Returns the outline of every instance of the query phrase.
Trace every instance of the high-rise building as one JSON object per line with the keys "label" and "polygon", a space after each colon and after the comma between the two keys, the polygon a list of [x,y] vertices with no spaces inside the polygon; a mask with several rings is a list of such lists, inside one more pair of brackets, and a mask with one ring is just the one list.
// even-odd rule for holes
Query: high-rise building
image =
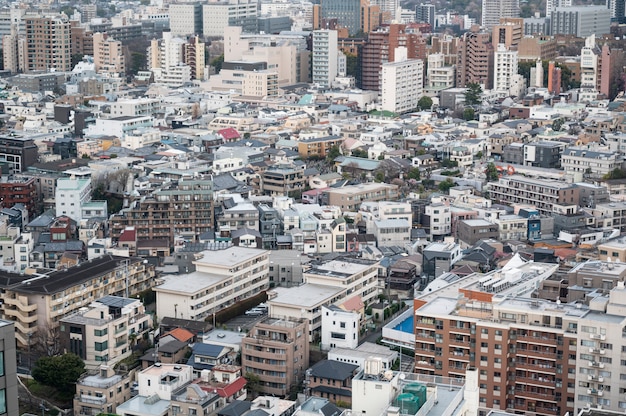
{"label": "high-rise building", "polygon": [[518,51],[507,48],[504,44],[499,44],[494,54],[494,85],[493,89],[500,92],[505,92],[511,96],[511,90],[513,85],[512,83],[515,77],[518,73]]}
{"label": "high-rise building", "polygon": [[40,17],[31,17],[27,16],[25,19],[27,46],[27,71],[48,71],[53,69],[57,71],[62,71],[66,72],[71,70],[71,51],[70,24],[66,17],[58,16]]}
{"label": "high-rise building", "polygon": [[85,23],[89,23],[93,18],[94,20],[97,16],[97,6],[95,3],[85,4],[84,4],[80,6],[81,22]]}
{"label": "high-rise building", "polygon": [[555,8],[551,15],[550,29],[552,34],[558,34],[573,35],[577,37],[585,38],[593,34],[602,35],[610,32],[611,16],[611,11],[605,6],[574,6],[570,7],[559,7]]}
{"label": "high-rise building", "polygon": [[520,18],[506,18],[500,20],[500,23],[494,26],[492,30],[492,43],[495,45],[503,44],[507,48],[514,48],[516,49],[523,36],[524,19]]}
{"label": "high-rise building", "polygon": [[626,23],[626,2],[623,0],[608,0],[608,7],[611,12],[611,20],[621,24]]}
{"label": "high-rise building", "polygon": [[23,72],[26,67],[26,39],[18,33],[18,25],[12,25],[12,30],[11,34],[3,36],[2,40],[4,69],[10,71],[13,73]]}
{"label": "high-rise building", "polygon": [[331,86],[337,75],[337,60],[338,54],[337,31],[321,29],[313,31],[312,42],[312,83],[318,85],[322,88],[327,88]]}
{"label": "high-rise building", "polygon": [[172,85],[182,85],[183,83],[191,81],[191,70],[190,66],[184,63],[185,40],[172,36],[171,32],[163,32],[163,37],[161,40],[153,39],[148,49],[147,58],[150,71],[154,74],[155,81]]}
{"label": "high-rise building", "polygon": [[395,53],[395,61],[382,64],[382,72],[381,77],[382,83],[381,87],[382,105],[383,110],[395,113],[403,113],[414,110],[417,106],[419,100],[423,94],[423,61],[418,59],[407,59],[407,47],[397,47]]}
{"label": "high-rise building", "polygon": [[[381,24],[381,8],[378,4],[378,2],[370,4],[369,0],[321,0],[319,6],[315,6],[313,10],[313,25],[314,29],[323,29],[329,27],[322,27],[322,22],[336,22],[336,29],[343,28],[347,29],[350,35],[354,35],[360,32],[368,33],[376,29]],[[387,4],[392,3],[396,0],[378,0],[387,7],[392,7]]]}
{"label": "high-rise building", "polygon": [[482,18],[481,23],[482,27],[489,29],[500,23],[500,19],[505,18],[518,18],[520,14],[519,0],[482,0]]}
{"label": "high-rise building", "polygon": [[530,87],[542,88],[544,83],[544,74],[543,65],[541,60],[537,60],[535,67],[532,67],[530,71]]}
{"label": "high-rise building", "polygon": [[105,33],[95,33],[93,36],[94,58],[94,63],[96,71],[109,73],[124,74],[126,69],[125,64],[125,56],[122,49],[122,43],[113,39]]}
{"label": "high-rise building", "polygon": [[206,3],[202,5],[202,34],[206,37],[223,37],[225,28],[229,26],[241,26],[244,33],[256,33],[257,29],[257,2],[252,0],[229,0],[224,2]]}
{"label": "high-rise building", "polygon": [[202,4],[198,3],[186,3],[176,4],[174,3],[169,5],[170,30],[174,36],[178,36],[201,35],[203,30],[203,23]]}
{"label": "high-rise building", "polygon": [[205,65],[205,43],[201,41],[199,36],[192,36],[186,44],[184,44],[183,57],[184,62],[190,67],[191,73],[191,79],[198,80],[204,79]]}
{"label": "high-rise building", "polygon": [[398,21],[399,19],[400,4],[399,0],[370,0],[370,6],[378,6],[380,11],[381,19],[381,24],[388,24],[394,21]]}
{"label": "high-rise building", "polygon": [[482,85],[487,89],[491,89],[493,84],[494,49],[490,39],[490,33],[479,33],[474,26],[472,31],[465,33],[459,42],[457,58],[457,87],[464,87],[469,83],[477,83]]}
{"label": "high-rise building", "polygon": [[426,59],[426,40],[420,33],[407,33],[405,24],[392,24],[387,27],[380,28],[376,31],[369,34],[367,42],[363,45],[362,52],[359,56],[362,74],[361,81],[361,88],[369,90],[380,91],[381,83],[380,76],[382,63],[395,61],[395,51],[398,46],[407,46],[407,59]]}
{"label": "high-rise building", "polygon": [[596,44],[594,33],[585,39],[585,46],[581,48],[580,57],[580,90],[579,101],[587,101],[596,100],[598,92],[597,88],[598,84],[598,77],[599,61],[601,58],[601,50]]}
{"label": "high-rise building", "polygon": [[0,355],[1,359],[0,364],[0,411],[8,416],[15,416],[20,415],[18,401],[18,387],[17,370],[16,347],[15,326],[12,322],[5,320],[0,320]]}
{"label": "high-rise building", "polygon": [[416,6],[416,21],[420,23],[427,23],[434,27],[435,23],[435,14],[436,10],[434,4],[426,3],[421,3]]}

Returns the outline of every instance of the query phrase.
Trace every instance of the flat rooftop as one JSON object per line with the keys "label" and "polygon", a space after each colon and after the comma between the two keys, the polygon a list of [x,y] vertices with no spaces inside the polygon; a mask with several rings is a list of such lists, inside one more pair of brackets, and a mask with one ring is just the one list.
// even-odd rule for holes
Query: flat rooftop
{"label": "flat rooftop", "polygon": [[203,256],[202,258],[194,262],[194,264],[205,266],[230,267],[249,260],[261,255],[269,252],[265,250],[235,246],[233,246],[224,250],[214,251],[209,251],[209,250],[202,252]]}
{"label": "flat rooftop", "polygon": [[333,260],[317,265],[312,265],[312,268],[305,274],[320,275],[330,275],[338,277],[347,277],[364,272],[377,262],[373,261],[365,261],[361,260],[358,262],[345,259],[340,259],[338,260]]}
{"label": "flat rooftop", "polygon": [[346,289],[343,288],[305,283],[299,286],[289,288],[283,287],[278,287],[271,290],[278,295],[266,301],[270,305],[281,305],[300,308],[311,308],[330,300]]}
{"label": "flat rooftop", "polygon": [[164,283],[156,287],[155,289],[183,294],[193,294],[203,290],[209,287],[215,286],[223,281],[231,278],[231,276],[210,274],[208,273],[196,271],[185,275],[172,275],[164,277]]}

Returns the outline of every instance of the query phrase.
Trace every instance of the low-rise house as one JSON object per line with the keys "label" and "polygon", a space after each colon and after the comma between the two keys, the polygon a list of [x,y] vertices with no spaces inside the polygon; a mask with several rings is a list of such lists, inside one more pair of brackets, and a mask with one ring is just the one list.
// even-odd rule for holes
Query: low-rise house
{"label": "low-rise house", "polygon": [[348,406],[352,401],[352,380],[359,370],[359,366],[338,361],[328,360],[324,360],[317,363],[307,371],[308,387],[312,396],[326,398],[330,401],[343,407]]}
{"label": "low-rise house", "polygon": [[88,372],[82,375],[76,382],[76,394],[73,401],[74,416],[90,416],[104,413],[115,414],[118,406],[131,398],[131,385],[134,379],[135,371],[119,373],[116,373],[112,366],[106,365],[102,365],[94,371]]}

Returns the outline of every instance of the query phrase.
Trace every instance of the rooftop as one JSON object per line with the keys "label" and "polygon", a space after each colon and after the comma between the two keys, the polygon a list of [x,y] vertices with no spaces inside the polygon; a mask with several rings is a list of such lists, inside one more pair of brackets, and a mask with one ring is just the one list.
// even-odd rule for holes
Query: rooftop
{"label": "rooftop", "polygon": [[294,307],[310,308],[315,307],[323,303],[328,301],[336,296],[344,290],[344,288],[305,283],[299,286],[289,288],[283,287],[277,287],[271,290],[277,295],[268,300],[268,304],[286,305]]}
{"label": "rooftop", "polygon": [[194,264],[203,266],[228,267],[234,266],[253,259],[264,254],[269,254],[269,251],[259,249],[242,247],[237,246],[233,246],[219,252],[213,251],[205,251],[202,258],[194,262]]}

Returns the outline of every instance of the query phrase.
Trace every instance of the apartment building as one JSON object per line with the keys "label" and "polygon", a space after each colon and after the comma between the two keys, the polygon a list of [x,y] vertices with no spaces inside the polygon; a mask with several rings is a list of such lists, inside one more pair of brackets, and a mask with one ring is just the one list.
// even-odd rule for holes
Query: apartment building
{"label": "apartment building", "polygon": [[71,36],[70,38],[71,25],[66,17],[60,15],[54,16],[31,16],[27,15],[25,18],[25,31],[27,42],[27,65],[26,69],[28,72],[37,71],[49,72],[51,69],[60,72],[68,72],[72,70],[71,59]]}
{"label": "apartment building", "polygon": [[217,219],[217,223],[219,234],[216,238],[225,240],[229,239],[234,231],[244,228],[247,228],[255,230],[259,230],[259,210],[251,203],[240,203],[230,208],[223,210],[222,214]]}
{"label": "apartment building", "polygon": [[435,54],[429,54],[427,62],[427,89],[432,90],[441,90],[454,87],[455,83],[455,67],[451,65],[446,65],[444,53],[437,53]]}
{"label": "apartment building", "polygon": [[64,270],[42,273],[36,272],[32,274],[2,273],[2,282],[0,286],[4,301],[0,307],[0,316],[15,323],[17,345],[26,349],[30,337],[39,329],[56,328],[63,317],[91,304],[95,300],[108,295],[123,296],[133,296],[140,292],[150,289],[154,284],[155,271],[154,266],[145,263],[140,258],[121,258],[109,255],[105,255]]}
{"label": "apartment building", "polygon": [[491,29],[500,24],[504,18],[519,18],[520,10],[519,0],[483,0],[481,10],[481,26]]}
{"label": "apartment building", "polygon": [[261,175],[260,189],[264,194],[274,196],[287,196],[293,193],[302,192],[308,179],[304,176],[305,165],[284,165],[278,164],[270,167],[264,172]]}
{"label": "apartment building", "polygon": [[619,152],[608,152],[589,149],[582,147],[569,147],[563,151],[561,158],[561,165],[566,172],[586,174],[593,178],[600,179],[605,175],[616,169],[621,169],[624,165],[624,157]]}
{"label": "apartment building", "polygon": [[332,348],[340,348],[353,349],[358,346],[359,338],[359,334],[361,327],[361,315],[353,311],[347,311],[335,305],[323,306],[321,309],[321,341],[320,348],[323,350],[328,350]]}
{"label": "apartment building", "polygon": [[518,74],[518,51],[511,49],[504,44],[498,44],[495,52],[494,53],[494,82],[493,89],[500,92],[504,92],[509,95],[516,95],[518,91],[515,91],[515,78]]}
{"label": "apartment building", "polygon": [[621,201],[619,202],[614,202],[595,204],[594,208],[585,209],[585,211],[593,215],[597,226],[603,228],[617,228],[622,232],[626,231],[626,202]]}
{"label": "apartment building", "polygon": [[122,43],[110,37],[105,33],[95,33],[93,36],[94,60],[95,70],[98,72],[104,72],[114,74],[125,74],[126,69],[125,58],[122,48]]}
{"label": "apartment building", "polygon": [[422,273],[429,279],[437,278],[443,274],[450,271],[455,263],[461,259],[463,254],[460,245],[453,242],[432,242],[423,248],[423,256]]}
{"label": "apartment building", "polygon": [[510,240],[517,241],[524,241],[528,239],[528,219],[520,216],[511,214],[512,215],[501,215],[494,219],[494,223],[497,224],[499,231],[499,236],[496,238],[502,241]]}
{"label": "apartment building", "polygon": [[330,88],[338,74],[338,46],[337,42],[338,36],[337,31],[333,30],[324,29],[313,31],[312,44],[312,56],[311,60],[312,64],[312,83],[317,85],[321,88]]}
{"label": "apartment building", "polygon": [[485,89],[491,89],[493,85],[494,61],[494,48],[491,42],[491,38],[489,33],[481,33],[474,31],[469,31],[463,35],[459,42],[456,67],[456,86],[460,88],[464,87],[469,83],[477,83],[483,85]]}
{"label": "apartment building", "polygon": [[175,236],[182,236],[193,240],[202,233],[214,229],[213,208],[213,185],[210,179],[196,179],[190,180],[184,179],[174,183],[167,183],[153,193],[133,202],[130,207],[111,217],[110,222],[112,237],[118,238],[123,230],[129,226],[135,226],[138,240],[165,238],[173,244]]}
{"label": "apartment building", "polygon": [[0,371],[0,404],[0,411],[8,416],[17,416],[20,414],[19,410],[18,389],[15,328],[11,321],[0,320]]}
{"label": "apartment building", "polygon": [[185,3],[183,4],[169,4],[169,10],[170,30],[174,36],[178,36],[201,35],[203,30],[202,13],[202,3]]}
{"label": "apartment building", "polygon": [[343,211],[350,211],[357,212],[362,202],[369,201],[374,202],[388,200],[393,200],[398,198],[398,188],[396,185],[383,183],[367,183],[358,185],[350,185],[339,188],[330,188],[324,191],[323,198],[326,205],[338,206]]}
{"label": "apartment building", "polygon": [[299,383],[304,380],[306,371],[309,366],[308,322],[306,319],[288,318],[280,319],[269,317],[253,326],[248,335],[242,339],[241,356],[243,372],[258,375],[260,391],[266,394],[285,396]]}
{"label": "apartment building", "polygon": [[451,211],[449,203],[439,198],[433,198],[430,204],[425,206],[425,209],[423,221],[429,226],[430,234],[434,239],[440,239],[444,236],[451,234],[451,226],[452,220]]}
{"label": "apartment building", "polygon": [[4,176],[0,180],[0,199],[4,208],[11,208],[16,204],[23,204],[27,211],[29,218],[33,218],[41,207],[41,202],[38,195],[37,188],[37,182],[35,178],[19,178]]}
{"label": "apartment building", "polygon": [[131,398],[131,385],[133,381],[135,372],[134,371],[121,373],[117,373],[112,366],[104,364],[94,371],[87,372],[78,379],[76,383],[76,394],[73,400],[74,416],[93,416],[104,413],[115,414],[117,407]]}
{"label": "apartment building", "polygon": [[576,380],[576,319],[587,312],[573,305],[559,305],[546,301],[531,299],[530,295],[538,284],[556,271],[557,264],[525,262],[517,255],[501,270],[485,274],[472,274],[454,283],[415,299],[415,371],[419,373],[453,377],[462,376],[468,366],[476,366],[479,372],[480,409],[494,409],[531,412],[548,415],[559,415],[574,409],[575,398],[573,384]]}
{"label": "apartment building", "polygon": [[60,342],[64,350],[78,355],[85,363],[86,369],[96,370],[102,363],[113,366],[118,362],[131,355],[135,341],[145,336],[152,327],[152,317],[145,313],[145,308],[140,300],[113,296],[106,296],[95,301],[87,307],[80,309],[77,313],[65,317],[60,320]]}
{"label": "apartment building", "polygon": [[575,185],[559,181],[535,179],[526,177],[519,175],[512,175],[502,178],[497,182],[489,183],[489,192],[492,200],[510,204],[525,204],[534,206],[542,214],[551,214],[555,205],[574,205],[578,204],[579,198],[579,191]]}
{"label": "apartment building", "polygon": [[38,150],[33,139],[24,136],[14,135],[9,136],[0,136],[0,159],[4,161],[8,164],[10,172],[18,173],[26,171],[28,167],[29,167],[38,161]]}
{"label": "apartment building", "polygon": [[483,219],[469,219],[465,220],[458,221],[456,235],[463,248],[470,247],[477,243],[479,241],[485,239],[497,239],[499,236],[499,232],[498,225]]}
{"label": "apartment building", "polygon": [[157,296],[157,316],[193,320],[204,319],[229,306],[267,290],[269,286],[269,252],[265,250],[234,246],[223,250],[202,252],[202,257],[192,262],[196,270],[190,273],[165,277],[164,282],[153,289]]}
{"label": "apartment building", "polygon": [[257,17],[258,13],[257,8],[257,3],[251,0],[226,0],[226,1],[210,3],[202,5],[202,34],[206,37],[223,37],[225,30],[228,26],[241,26],[244,33],[255,33],[257,30]]}
{"label": "apartment building", "polygon": [[373,226],[375,221],[380,220],[404,219],[411,225],[413,214],[411,208],[411,204],[407,202],[385,201],[379,201],[375,202],[371,201],[365,201],[361,204],[358,215],[362,221],[365,221],[366,229],[369,233]]}
{"label": "apartment building", "polygon": [[300,156],[305,159],[313,156],[322,158],[326,157],[331,148],[335,146],[340,147],[343,143],[343,137],[339,136],[327,136],[323,137],[316,137],[308,139],[298,140],[298,152]]}
{"label": "apartment building", "polygon": [[388,111],[399,114],[411,111],[417,108],[417,103],[423,94],[424,74],[423,61],[416,59],[408,59],[407,51],[407,47],[398,47],[395,53],[395,61],[382,64],[382,72],[381,79],[384,80],[380,88],[382,99],[382,109]]}

